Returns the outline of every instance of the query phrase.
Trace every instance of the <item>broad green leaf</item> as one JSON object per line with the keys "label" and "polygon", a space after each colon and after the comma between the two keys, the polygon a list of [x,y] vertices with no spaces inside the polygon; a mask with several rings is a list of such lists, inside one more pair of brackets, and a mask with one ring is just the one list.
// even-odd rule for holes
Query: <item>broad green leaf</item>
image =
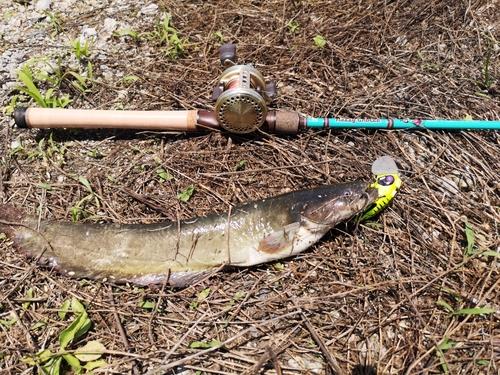
{"label": "broad green leaf", "polygon": [[169,181],[173,179],[174,178],[172,174],[162,168],[158,168],[156,171],[159,177],[160,182]]}
{"label": "broad green leaf", "polygon": [[436,349],[436,354],[439,359],[440,363],[445,374],[449,374],[448,367],[444,358],[442,351],[449,349],[453,347],[457,344],[457,342],[449,341],[449,337],[447,336],[446,336],[442,343]]}
{"label": "broad green leaf", "polygon": [[187,202],[190,198],[194,192],[195,189],[193,184],[191,184],[186,190],[178,194],[176,197],[181,200],[185,202]]}
{"label": "broad green leaf", "polygon": [[83,320],[81,326],[76,330],[74,338],[76,339],[82,336],[87,333],[90,328],[92,324],[92,322],[88,317],[87,313],[81,315],[86,317],[87,318]]}
{"label": "broad green leaf", "polygon": [[85,308],[83,304],[77,299],[74,296],[71,301],[71,308],[74,313],[83,313],[85,312]]}
{"label": "broad green leaf", "polygon": [[66,316],[68,311],[70,308],[70,300],[66,300],[63,304],[60,309],[60,311],[58,311],[58,315],[61,320],[64,320]]}
{"label": "broad green leaf", "polygon": [[87,362],[94,361],[100,358],[103,353],[106,349],[104,345],[98,341],[90,341],[82,347],[77,349],[74,354],[76,358],[83,362]]}
{"label": "broad green leaf", "polygon": [[46,374],[55,375],[60,375],[61,371],[62,357],[57,358],[54,357],[46,363],[42,368],[44,372],[42,373]]}
{"label": "broad green leaf", "polygon": [[76,370],[81,368],[80,360],[71,354],[63,354],[63,357],[70,366]]}
{"label": "broad green leaf", "polygon": [[59,336],[60,346],[63,351],[66,347],[72,340],[81,336],[88,331],[89,327],[90,329],[91,322],[86,312],[79,315],[65,330],[63,330]]}
{"label": "broad green leaf", "polygon": [[189,348],[201,349],[205,349],[214,347],[219,345],[223,342],[221,342],[217,340],[213,340],[209,343],[207,343],[200,341],[196,341],[189,344]]}
{"label": "broad green leaf", "polygon": [[97,368],[99,368],[107,365],[107,362],[103,360],[98,360],[100,361],[95,361],[89,362],[83,366],[83,368],[89,371],[91,371]]}
{"label": "broad green leaf", "polygon": [[0,319],[0,324],[4,325],[8,327],[13,325],[14,324],[18,321],[18,318],[14,318],[10,320],[6,320]]}
{"label": "broad green leaf", "polygon": [[211,288],[207,288],[205,289],[199,293],[198,298],[198,302],[200,302],[206,299],[209,295],[211,290],[209,289]]}
{"label": "broad green leaf", "polygon": [[322,48],[325,47],[326,43],[326,40],[320,35],[318,35],[313,38],[313,42],[314,41],[316,47]]}
{"label": "broad green leaf", "polygon": [[89,60],[87,65],[88,73],[88,78],[91,80],[93,80],[93,69],[92,65],[90,61]]}
{"label": "broad green leaf", "polygon": [[[30,288],[26,293],[26,298],[30,299],[34,297],[34,293],[32,288]],[[22,305],[23,308],[26,309],[30,306],[30,302],[28,300],[26,303],[25,301]]]}
{"label": "broad green leaf", "polygon": [[69,74],[70,74],[77,79],[82,87],[86,88],[87,86],[86,81],[86,77],[84,77],[79,74],[75,72],[70,71]]}
{"label": "broad green leaf", "polygon": [[488,360],[478,360],[476,363],[479,365],[483,366],[491,364],[490,363],[490,361]]}
{"label": "broad green leaf", "polygon": [[36,362],[41,363],[43,363],[52,358],[54,354],[48,349],[44,349],[37,353],[34,360],[32,357],[25,357],[21,358],[21,361],[30,365],[30,366],[34,366],[35,365],[35,361],[36,359]]}
{"label": "broad green leaf", "polygon": [[38,186],[44,189],[48,190],[52,190],[53,188],[50,184],[44,183],[39,183]]}
{"label": "broad green leaf", "polygon": [[114,36],[120,36],[127,35],[132,37],[135,39],[139,38],[138,37],[138,35],[135,31],[127,29],[125,30],[120,30],[113,33]]}
{"label": "broad green leaf", "polygon": [[142,300],[139,304],[141,308],[148,309],[154,309],[155,305],[153,302],[145,300]]}
{"label": "broad green leaf", "polygon": [[457,345],[458,343],[459,342],[450,341],[448,336],[446,336],[442,343],[439,346],[440,349],[442,350],[446,350],[451,348]]}
{"label": "broad green leaf", "polygon": [[246,294],[246,292],[237,292],[235,295],[234,299],[239,299],[245,296]]}
{"label": "broad green leaf", "polygon": [[125,83],[132,83],[138,80],[140,80],[140,78],[139,77],[134,75],[130,75],[130,76],[123,77],[122,80]]}
{"label": "broad green leaf", "polygon": [[83,176],[78,176],[78,178],[79,182],[83,184],[87,189],[89,192],[93,193],[93,191],[88,180]]}

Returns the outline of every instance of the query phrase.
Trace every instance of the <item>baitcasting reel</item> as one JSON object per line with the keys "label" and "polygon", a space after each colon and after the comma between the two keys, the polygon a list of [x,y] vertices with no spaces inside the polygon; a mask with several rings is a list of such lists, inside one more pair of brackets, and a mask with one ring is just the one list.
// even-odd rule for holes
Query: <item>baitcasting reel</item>
{"label": "baitcasting reel", "polygon": [[219,125],[228,131],[241,134],[252,132],[261,127],[266,120],[267,112],[267,103],[276,97],[276,83],[266,83],[264,78],[260,72],[250,65],[236,65],[236,46],[232,44],[223,44],[220,49],[220,58],[223,65],[228,67],[220,76],[217,87],[214,88],[212,97],[215,102],[215,116]]}

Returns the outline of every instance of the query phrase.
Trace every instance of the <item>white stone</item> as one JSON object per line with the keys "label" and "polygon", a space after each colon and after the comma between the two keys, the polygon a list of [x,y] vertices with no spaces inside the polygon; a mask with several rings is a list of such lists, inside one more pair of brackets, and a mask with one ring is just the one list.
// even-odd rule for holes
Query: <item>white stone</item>
{"label": "white stone", "polygon": [[148,15],[152,15],[156,13],[158,9],[158,5],[154,4],[150,4],[140,10],[139,13],[140,14]]}
{"label": "white stone", "polygon": [[35,6],[35,10],[38,11],[42,11],[47,10],[50,8],[52,1],[53,0],[38,0]]}

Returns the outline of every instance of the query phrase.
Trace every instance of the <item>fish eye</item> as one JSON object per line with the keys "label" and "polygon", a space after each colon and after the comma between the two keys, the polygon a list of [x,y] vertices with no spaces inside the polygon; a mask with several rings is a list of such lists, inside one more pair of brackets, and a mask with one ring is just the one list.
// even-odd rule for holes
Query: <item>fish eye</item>
{"label": "fish eye", "polygon": [[352,195],[352,192],[350,190],[346,190],[343,192],[343,196],[348,197]]}

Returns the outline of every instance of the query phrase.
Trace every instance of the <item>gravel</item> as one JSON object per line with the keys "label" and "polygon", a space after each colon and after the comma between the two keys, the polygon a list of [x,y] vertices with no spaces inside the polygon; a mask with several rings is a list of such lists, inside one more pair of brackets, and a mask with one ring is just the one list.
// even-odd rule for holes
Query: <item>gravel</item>
{"label": "gravel", "polygon": [[[92,54],[101,58],[107,54],[113,32],[124,29],[143,30],[154,22],[154,18],[159,17],[160,9],[157,4],[142,1],[126,2],[115,0],[100,2],[91,0],[81,1],[69,0],[61,1],[41,0],[33,2],[24,3],[2,0],[1,4],[3,9],[3,15],[0,21],[0,103],[4,107],[8,102],[11,89],[16,85],[17,72],[25,64],[32,59],[58,56],[64,56],[68,63],[73,63],[71,54],[63,54],[71,49],[70,41],[80,39],[83,44],[88,40],[91,44]],[[118,39],[113,41],[113,46],[116,51],[125,50],[130,46]],[[58,31],[54,24],[57,20],[61,22],[61,27]],[[56,63],[55,57],[51,62]]]}

